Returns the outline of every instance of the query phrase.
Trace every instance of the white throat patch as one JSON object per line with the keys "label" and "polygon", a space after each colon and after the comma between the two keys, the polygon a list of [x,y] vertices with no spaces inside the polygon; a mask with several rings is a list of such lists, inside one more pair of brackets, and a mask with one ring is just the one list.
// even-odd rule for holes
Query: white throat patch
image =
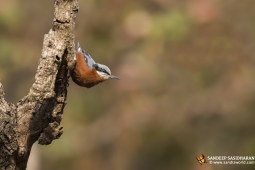
{"label": "white throat patch", "polygon": [[103,72],[97,71],[98,75],[102,78],[105,79],[109,79],[109,75]]}

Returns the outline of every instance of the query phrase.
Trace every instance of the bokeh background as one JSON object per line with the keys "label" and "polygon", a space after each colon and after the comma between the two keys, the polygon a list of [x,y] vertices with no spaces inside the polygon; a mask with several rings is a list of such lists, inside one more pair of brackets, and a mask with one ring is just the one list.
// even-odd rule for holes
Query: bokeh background
{"label": "bokeh background", "polygon": [[[201,166],[194,158],[201,154],[217,156],[224,155],[250,155],[255,156],[255,137],[254,133],[255,107],[255,19],[254,0],[110,0],[80,0],[80,6],[76,21],[76,43],[79,41],[84,49],[98,62],[109,66],[113,74],[120,77],[121,81],[111,80],[89,89],[79,87],[70,80],[67,103],[62,122],[64,133],[59,140],[55,140],[50,146],[43,146],[34,144],[28,167],[29,170],[163,170],[175,169],[180,170],[225,170],[254,169],[255,165],[215,165],[205,164]],[[8,0],[0,0],[0,78],[4,86],[7,100],[14,103],[27,94],[33,82],[42,47],[43,37],[51,27],[53,16],[53,1],[32,0],[28,1]]]}

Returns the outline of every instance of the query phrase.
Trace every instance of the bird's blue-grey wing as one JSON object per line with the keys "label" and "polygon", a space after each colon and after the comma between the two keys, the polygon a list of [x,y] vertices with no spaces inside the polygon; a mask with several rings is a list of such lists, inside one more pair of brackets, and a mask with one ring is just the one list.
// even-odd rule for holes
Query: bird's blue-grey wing
{"label": "bird's blue-grey wing", "polygon": [[97,64],[96,63],[92,58],[87,52],[83,50],[83,53],[87,64],[90,69],[93,69],[91,68],[95,65],[93,64]]}
{"label": "bird's blue-grey wing", "polygon": [[84,50],[82,50],[82,49],[79,42],[78,41],[77,47],[77,51],[79,51],[83,53],[85,60],[89,68],[90,68],[91,70],[94,65],[95,63],[96,65],[96,63],[88,53]]}

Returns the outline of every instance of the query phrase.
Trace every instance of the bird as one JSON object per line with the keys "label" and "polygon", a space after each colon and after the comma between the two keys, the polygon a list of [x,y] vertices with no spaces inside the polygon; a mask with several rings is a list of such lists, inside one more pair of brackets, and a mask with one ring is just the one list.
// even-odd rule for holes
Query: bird
{"label": "bird", "polygon": [[95,62],[92,58],[86,51],[82,49],[79,42],[78,41],[78,45],[76,54],[74,59],[75,61],[75,65],[70,75],[73,81],[74,82],[78,85],[83,87],[90,88],[109,79],[120,79],[119,77],[112,75],[110,69],[105,65],[98,63]]}

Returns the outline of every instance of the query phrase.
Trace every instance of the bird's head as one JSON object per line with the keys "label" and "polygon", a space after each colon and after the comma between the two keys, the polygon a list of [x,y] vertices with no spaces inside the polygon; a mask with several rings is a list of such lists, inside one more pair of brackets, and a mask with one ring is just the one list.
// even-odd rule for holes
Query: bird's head
{"label": "bird's head", "polygon": [[119,77],[112,75],[111,76],[111,72],[109,68],[105,65],[97,63],[96,63],[92,66],[95,67],[96,70],[98,75],[105,80],[110,79],[119,79]]}

